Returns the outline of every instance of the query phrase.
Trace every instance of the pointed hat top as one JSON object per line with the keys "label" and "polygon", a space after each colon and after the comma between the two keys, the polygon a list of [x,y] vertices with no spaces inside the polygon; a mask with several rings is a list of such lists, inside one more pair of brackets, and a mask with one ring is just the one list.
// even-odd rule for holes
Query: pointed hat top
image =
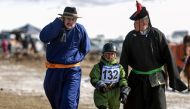
{"label": "pointed hat top", "polygon": [[137,20],[143,18],[148,15],[148,12],[145,7],[141,5],[138,1],[136,1],[136,5],[137,11],[129,18],[132,20]]}
{"label": "pointed hat top", "polygon": [[142,10],[142,6],[137,0],[136,2],[137,11],[138,13]]}

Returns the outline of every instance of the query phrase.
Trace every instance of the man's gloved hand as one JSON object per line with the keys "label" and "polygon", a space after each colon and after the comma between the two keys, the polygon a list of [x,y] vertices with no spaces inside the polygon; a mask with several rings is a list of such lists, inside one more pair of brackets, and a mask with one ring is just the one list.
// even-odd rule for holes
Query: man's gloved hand
{"label": "man's gloved hand", "polygon": [[99,91],[104,93],[108,91],[108,87],[107,86],[103,81],[99,81],[99,83],[98,81],[95,88]]}
{"label": "man's gloved hand", "polygon": [[129,93],[131,90],[131,88],[127,86],[126,87],[122,87],[120,91],[120,97],[121,103],[125,104],[127,101],[127,97]]}

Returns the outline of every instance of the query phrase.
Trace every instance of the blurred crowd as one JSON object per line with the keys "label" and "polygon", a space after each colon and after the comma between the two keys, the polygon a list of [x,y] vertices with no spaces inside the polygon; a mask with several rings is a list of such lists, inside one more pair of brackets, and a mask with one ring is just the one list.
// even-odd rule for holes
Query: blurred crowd
{"label": "blurred crowd", "polygon": [[14,57],[16,58],[20,58],[24,56],[35,56],[39,54],[39,53],[43,53],[44,49],[44,47],[43,43],[40,42],[37,38],[33,38],[31,35],[27,34],[11,33],[13,34],[3,33],[5,34],[0,34],[0,53],[1,57],[6,59]]}

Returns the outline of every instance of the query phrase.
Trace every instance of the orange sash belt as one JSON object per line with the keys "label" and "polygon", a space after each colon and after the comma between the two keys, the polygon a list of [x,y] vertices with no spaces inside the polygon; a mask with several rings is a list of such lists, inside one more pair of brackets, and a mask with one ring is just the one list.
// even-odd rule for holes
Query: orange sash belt
{"label": "orange sash belt", "polygon": [[47,69],[48,68],[70,68],[80,66],[80,63],[72,64],[67,65],[63,64],[56,64],[47,62],[45,64]]}

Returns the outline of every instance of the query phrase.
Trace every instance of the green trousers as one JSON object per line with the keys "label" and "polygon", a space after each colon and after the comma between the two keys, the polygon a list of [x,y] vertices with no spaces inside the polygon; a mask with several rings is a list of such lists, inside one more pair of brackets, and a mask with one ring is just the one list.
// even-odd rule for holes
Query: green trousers
{"label": "green trousers", "polygon": [[94,102],[97,108],[99,106],[104,106],[110,109],[119,109],[120,107],[120,99],[119,101],[120,93],[120,88],[115,88],[105,93],[100,92],[96,90],[94,92]]}

